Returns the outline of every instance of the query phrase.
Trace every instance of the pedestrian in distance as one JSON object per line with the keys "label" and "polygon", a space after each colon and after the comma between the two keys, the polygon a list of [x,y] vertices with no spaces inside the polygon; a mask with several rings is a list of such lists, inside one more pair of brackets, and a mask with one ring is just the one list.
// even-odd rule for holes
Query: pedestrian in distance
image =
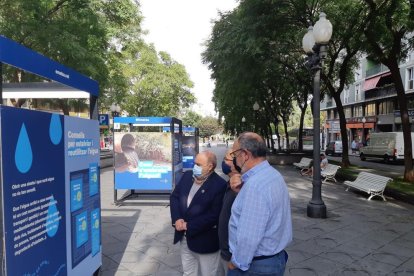
{"label": "pedestrian in distance", "polygon": [[[223,276],[227,274],[228,267],[228,263],[231,259],[231,254],[229,249],[228,238],[228,227],[231,211],[232,205],[237,195],[237,192],[232,190],[230,185],[230,181],[228,181],[226,191],[223,200],[223,205],[220,213],[219,220],[218,228],[220,251],[220,260],[217,275],[219,276]],[[231,177],[240,173],[235,169],[231,155],[232,149],[229,149],[226,154],[222,162],[222,173]]]}
{"label": "pedestrian in distance", "polygon": [[287,186],[281,174],[269,164],[266,158],[267,147],[262,137],[255,133],[245,132],[240,135],[233,145],[232,158],[235,167],[242,175],[234,175],[229,182],[234,191],[240,190],[232,206],[229,228],[229,244],[232,255],[231,260],[228,264],[228,275],[283,275],[288,257],[285,249],[292,240],[292,227],[290,201]]}
{"label": "pedestrian in distance", "polygon": [[[320,166],[321,172],[327,167],[328,163],[328,159],[327,159],[325,154],[323,153],[321,153],[320,156]],[[303,175],[309,176],[313,176],[313,161],[308,169],[306,169],[302,170],[301,173]]]}
{"label": "pedestrian in distance", "polygon": [[351,144],[352,154],[356,154],[357,148],[357,144],[355,140],[354,138]]}
{"label": "pedestrian in distance", "polygon": [[185,172],[181,179],[170,196],[170,208],[172,224],[175,229],[174,238],[174,244],[180,242],[180,252],[184,275],[189,276],[216,276],[219,259],[218,220],[222,205],[223,198],[226,188],[226,181],[219,176],[214,170],[217,164],[217,159],[214,153],[209,151],[205,151],[196,155],[195,164],[193,170]]}

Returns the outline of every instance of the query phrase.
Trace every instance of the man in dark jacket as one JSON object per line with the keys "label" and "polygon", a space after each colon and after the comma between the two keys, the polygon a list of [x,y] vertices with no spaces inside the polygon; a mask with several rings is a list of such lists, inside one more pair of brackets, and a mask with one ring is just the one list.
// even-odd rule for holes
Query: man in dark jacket
{"label": "man in dark jacket", "polygon": [[[227,275],[227,270],[228,263],[231,259],[231,253],[229,249],[228,236],[228,227],[229,221],[231,214],[231,208],[234,201],[237,195],[237,190],[233,191],[230,186],[230,184],[228,181],[226,191],[223,200],[223,204],[221,212],[219,218],[219,223],[218,228],[220,251],[220,262],[217,274],[219,276],[223,276]],[[234,175],[239,174],[235,168],[233,162],[233,160],[230,154],[233,150],[231,149],[227,151],[227,152],[222,163],[222,169],[223,173],[229,176],[230,178]]]}
{"label": "man in dark jacket", "polygon": [[174,244],[180,241],[181,245],[181,258],[183,267],[184,275],[205,276],[209,275],[216,276],[219,259],[218,249],[219,251],[218,230],[217,228],[219,215],[221,210],[223,197],[226,189],[226,182],[214,172],[217,162],[215,154],[209,151],[205,151],[196,156],[195,163],[193,170],[186,172],[172,193],[170,199],[170,208],[173,227],[175,227]]}

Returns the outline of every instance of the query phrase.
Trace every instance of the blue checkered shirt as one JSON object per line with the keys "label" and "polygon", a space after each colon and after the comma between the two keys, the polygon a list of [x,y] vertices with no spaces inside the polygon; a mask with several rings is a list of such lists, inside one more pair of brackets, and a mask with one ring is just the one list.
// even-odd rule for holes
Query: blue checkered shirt
{"label": "blue checkered shirt", "polygon": [[243,174],[242,178],[244,185],[233,203],[229,225],[229,244],[232,255],[231,262],[244,271],[248,270],[254,256],[268,256],[276,254],[283,250],[292,240],[292,228],[290,202],[287,186],[281,174],[266,161],[264,161]]}

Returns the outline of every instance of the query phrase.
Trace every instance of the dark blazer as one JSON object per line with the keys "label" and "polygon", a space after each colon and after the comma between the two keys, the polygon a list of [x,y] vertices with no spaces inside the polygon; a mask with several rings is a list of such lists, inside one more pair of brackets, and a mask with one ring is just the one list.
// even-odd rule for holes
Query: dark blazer
{"label": "dark blazer", "polygon": [[197,253],[211,253],[215,252],[219,249],[218,232],[217,226],[220,213],[222,206],[223,197],[226,189],[226,181],[217,174],[213,172],[196,193],[188,208],[187,207],[187,199],[191,188],[193,184],[193,180],[192,171],[186,171],[170,196],[170,208],[173,227],[176,220],[183,219],[187,224],[187,231],[179,231],[175,230],[174,240],[174,244],[181,240],[185,234],[187,241],[188,248]]}

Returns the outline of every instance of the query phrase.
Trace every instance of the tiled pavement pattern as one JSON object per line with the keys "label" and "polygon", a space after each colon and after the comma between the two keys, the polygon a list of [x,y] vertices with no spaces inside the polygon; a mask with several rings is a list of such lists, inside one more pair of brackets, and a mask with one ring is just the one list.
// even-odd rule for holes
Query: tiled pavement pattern
{"label": "tiled pavement pattern", "polygon": [[[367,196],[356,192],[346,192],[343,184],[323,184],[323,196],[328,212],[328,219],[311,219],[306,216],[306,207],[311,195],[311,179],[299,175],[298,171],[290,166],[277,167],[284,177],[289,187],[291,199],[294,235],[294,242],[288,247],[289,260],[285,275],[414,275],[414,206],[406,204],[390,199],[386,202],[378,199],[367,201]],[[102,170],[101,179],[102,205],[102,227],[103,261],[101,275],[163,275],[167,276],[182,275],[179,252],[179,246],[172,245],[173,231],[170,220],[169,208],[164,205],[151,206],[147,204],[143,205],[117,206],[113,205],[113,172],[110,168]]]}

